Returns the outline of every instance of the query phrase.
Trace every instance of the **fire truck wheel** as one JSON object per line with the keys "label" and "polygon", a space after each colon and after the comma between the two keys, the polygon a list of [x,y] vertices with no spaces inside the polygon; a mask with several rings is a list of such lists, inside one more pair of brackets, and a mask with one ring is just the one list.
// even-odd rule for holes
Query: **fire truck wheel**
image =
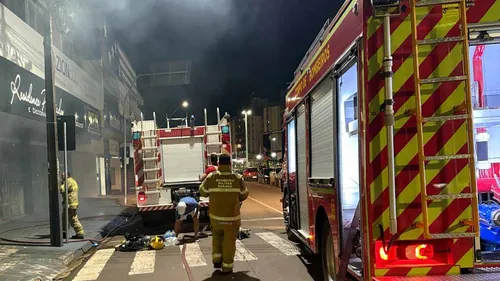
{"label": "fire truck wheel", "polygon": [[334,253],[333,240],[329,223],[327,218],[323,224],[322,231],[320,249],[322,263],[323,279],[325,281],[336,281],[336,272],[334,260]]}

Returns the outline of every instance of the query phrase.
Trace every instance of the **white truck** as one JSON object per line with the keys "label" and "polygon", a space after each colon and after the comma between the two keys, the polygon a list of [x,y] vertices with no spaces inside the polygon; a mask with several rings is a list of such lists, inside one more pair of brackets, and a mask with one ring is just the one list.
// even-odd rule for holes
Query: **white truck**
{"label": "white truck", "polygon": [[[200,178],[209,163],[208,158],[211,153],[225,153],[231,155],[231,146],[229,122],[229,116],[227,112],[221,119],[217,108],[218,121],[217,125],[208,125],[206,108],[205,111],[205,126],[194,126],[194,115],[190,121],[186,118],[166,119],[167,128],[157,128],[156,116],[153,112],[153,120],[139,120],[134,122],[132,127],[134,154],[134,168],[137,203],[138,210],[142,216],[145,224],[158,220],[164,211],[174,209],[178,201],[185,196],[192,196],[198,200],[203,214],[208,206],[208,198],[200,197],[199,192]],[[172,121],[182,121],[182,125],[174,127],[170,126]]]}

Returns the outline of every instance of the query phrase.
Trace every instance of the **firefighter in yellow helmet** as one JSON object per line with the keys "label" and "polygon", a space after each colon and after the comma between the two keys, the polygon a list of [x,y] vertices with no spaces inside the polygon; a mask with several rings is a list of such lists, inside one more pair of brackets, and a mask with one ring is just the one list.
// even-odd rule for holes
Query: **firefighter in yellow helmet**
{"label": "firefighter in yellow helmet", "polygon": [[212,259],[215,269],[221,269],[226,273],[231,273],[233,269],[234,258],[236,250],[236,239],[241,223],[240,210],[241,202],[245,200],[248,196],[248,191],[241,176],[231,172],[231,161],[230,156],[226,154],[222,154],[219,158],[219,163],[218,170],[208,175],[200,187],[200,194],[204,197],[209,197],[210,203],[209,214],[212,230]]}
{"label": "firefighter in yellow helmet", "polygon": [[84,239],[84,231],[82,226],[78,218],[77,211],[79,203],[78,198],[78,185],[75,179],[71,177],[70,173],[66,176],[64,172],[61,177],[62,181],[60,191],[63,196],[63,221],[62,219],[63,227],[63,236],[65,239],[67,235],[66,224],[66,215],[65,211],[66,206],[65,197],[65,181],[68,181],[68,206],[69,225],[74,228],[76,235],[72,236],[71,239]]}

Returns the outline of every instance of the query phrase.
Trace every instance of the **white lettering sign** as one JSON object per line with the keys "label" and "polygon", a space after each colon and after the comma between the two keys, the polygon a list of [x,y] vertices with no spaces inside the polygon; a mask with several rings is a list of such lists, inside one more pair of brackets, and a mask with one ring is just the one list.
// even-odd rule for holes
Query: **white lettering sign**
{"label": "white lettering sign", "polygon": [[[20,74],[17,74],[14,80],[10,82],[11,98],[10,104],[13,105],[17,101],[21,102],[28,105],[27,109],[29,113],[31,113],[39,116],[46,117],[45,108],[46,101],[45,96],[45,89],[42,89],[39,95],[33,96],[33,85],[34,84],[30,83],[28,90],[23,92],[21,89],[22,81]],[[58,104],[56,104],[56,115],[64,115],[64,111],[62,108],[63,101],[61,97]]]}

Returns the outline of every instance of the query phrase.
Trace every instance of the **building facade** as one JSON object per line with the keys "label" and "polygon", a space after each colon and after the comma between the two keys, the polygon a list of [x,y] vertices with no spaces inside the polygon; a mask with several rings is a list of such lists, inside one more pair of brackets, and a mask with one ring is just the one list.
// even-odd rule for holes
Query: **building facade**
{"label": "building facade", "polygon": [[[48,207],[47,166],[45,112],[45,100],[43,35],[48,34],[48,13],[51,6],[42,1],[24,0],[0,0],[0,86],[0,93],[3,98],[0,102],[0,116],[2,121],[0,143],[0,154],[4,164],[0,165],[0,220],[10,219],[19,216],[44,210]],[[66,24],[65,19],[53,18],[53,54],[54,78],[56,89],[56,114],[61,115],[74,115],[76,120],[76,150],[69,152],[68,168],[79,183],[81,197],[95,197],[106,194],[102,192],[100,183],[105,181],[106,173],[100,173],[100,158],[106,156],[105,145],[112,139],[103,133],[108,126],[105,117],[109,111],[120,112],[120,97],[113,93],[117,97],[116,101],[105,98],[104,91],[111,78],[104,76],[103,57],[100,44],[103,40],[103,21],[87,19],[94,24]],[[77,13],[93,14],[92,11],[79,6]],[[60,170],[64,169],[62,152],[59,156]],[[121,127],[115,121],[110,127],[116,129]],[[140,107],[141,99],[133,99]],[[121,87],[121,95],[124,96],[126,91]],[[81,34],[91,34],[87,38]],[[84,38],[86,43],[80,41]]]}
{"label": "building facade", "polygon": [[276,157],[277,159],[281,158],[282,150],[282,121],[283,111],[281,106],[271,106],[263,108],[263,126],[264,138],[269,138],[269,147],[265,148],[269,150],[268,154],[276,153]]}

